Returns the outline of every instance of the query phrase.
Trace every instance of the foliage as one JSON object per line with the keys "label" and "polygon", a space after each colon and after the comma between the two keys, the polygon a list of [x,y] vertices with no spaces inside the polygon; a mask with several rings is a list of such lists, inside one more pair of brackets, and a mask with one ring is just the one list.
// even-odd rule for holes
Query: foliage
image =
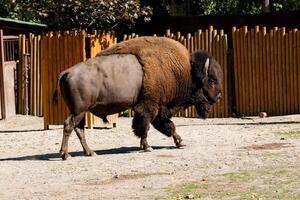
{"label": "foliage", "polygon": [[11,1],[12,0],[1,0],[0,3],[0,17],[8,17],[14,14],[13,11],[14,13],[13,5]]}
{"label": "foliage", "polygon": [[132,26],[138,18],[142,18],[147,21],[153,10],[148,6],[141,6],[139,0],[132,0],[128,1],[124,0],[17,0],[13,3],[14,9],[13,13],[20,13],[16,18],[23,20],[29,21],[33,20],[47,24],[51,27],[53,26],[57,28],[65,29],[74,28],[92,28],[111,29],[121,25]]}
{"label": "foliage", "polygon": [[217,14],[252,14],[261,12],[262,2],[261,0],[244,1],[234,0],[193,0],[194,8],[194,12],[199,12],[194,14],[202,14],[206,15]]}
{"label": "foliage", "polygon": [[[185,8],[189,8],[187,15],[214,15],[219,14],[217,15],[228,14],[255,14],[263,12],[262,8],[263,4],[263,0],[185,0],[187,1],[181,0],[143,0],[144,4],[149,5],[153,8],[153,13],[156,15],[169,15],[173,13],[170,9],[172,7],[180,7]],[[270,0],[270,7],[271,11],[291,11],[300,9],[300,0]]]}
{"label": "foliage", "polygon": [[300,10],[300,1],[298,0],[276,0],[271,2],[274,2],[271,5],[271,9],[274,11],[289,11]]}
{"label": "foliage", "polygon": [[[149,21],[152,14],[160,16],[175,14],[177,10],[179,14],[194,15],[234,14],[254,14],[262,12],[263,0],[128,0],[41,0],[0,0],[0,17],[8,17],[21,20],[45,23],[51,27],[55,27],[60,29],[83,28],[117,29],[121,27],[132,27],[139,18],[145,21]],[[270,0],[270,7],[271,11],[291,11],[300,9],[300,0]]]}

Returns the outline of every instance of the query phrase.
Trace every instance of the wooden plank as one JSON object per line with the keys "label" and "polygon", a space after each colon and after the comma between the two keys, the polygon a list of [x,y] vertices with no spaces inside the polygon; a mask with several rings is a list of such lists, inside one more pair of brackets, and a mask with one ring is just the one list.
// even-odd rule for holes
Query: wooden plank
{"label": "wooden plank", "polygon": [[288,114],[290,114],[294,113],[295,107],[295,103],[294,98],[295,94],[294,90],[295,86],[294,84],[296,77],[295,78],[296,73],[295,75],[293,68],[294,70],[294,63],[293,54],[293,50],[295,47],[293,39],[293,30],[290,30],[288,36],[289,34],[289,55],[288,60],[289,58],[288,75],[287,77],[288,81],[287,90],[289,91],[288,95],[290,96],[290,104],[288,107]]}
{"label": "wooden plank", "polygon": [[255,30],[253,29],[251,29],[249,33],[249,57],[250,63],[249,61],[250,74],[249,74],[251,81],[251,102],[252,104],[251,115],[254,115],[257,105],[257,98],[256,93],[257,89],[256,78],[256,71],[255,64],[256,66],[255,50]]}
{"label": "wooden plank", "polygon": [[297,93],[298,91],[297,100],[298,104],[297,108],[299,109],[297,111],[299,114],[300,110],[300,90],[299,92],[300,88],[300,79],[298,75],[299,73],[300,75],[300,32],[298,29],[297,32],[297,52],[296,50],[297,54],[296,56],[297,60],[297,66],[296,64],[297,73],[297,89],[298,87]]}
{"label": "wooden plank", "polygon": [[41,45],[41,56],[42,64],[41,62],[42,76],[42,83],[43,101],[43,111],[44,125],[44,129],[48,129],[49,123],[49,112],[47,96],[48,92],[48,81],[49,75],[48,71],[49,65],[48,59],[49,61],[48,55],[49,57],[49,48],[48,44],[49,40],[49,34],[46,34],[42,36]]}
{"label": "wooden plank", "polygon": [[240,76],[241,82],[240,80],[241,86],[241,111],[243,115],[249,115],[249,113],[247,111],[247,99],[248,95],[247,94],[249,90],[248,89],[248,84],[246,84],[246,78],[245,53],[245,47],[246,49],[245,42],[245,37],[247,29],[245,26],[244,27],[240,29],[240,47],[239,45],[240,53]]}
{"label": "wooden plank", "polygon": [[36,46],[37,40],[35,35],[33,35],[33,46],[32,51],[34,51],[30,53],[32,58],[33,63],[30,64],[34,66],[33,73],[33,84],[32,82],[33,88],[33,100],[32,104],[33,110],[32,112],[34,116],[37,116],[37,57]]}
{"label": "wooden plank", "polygon": [[197,32],[197,49],[195,50],[201,50],[201,39],[202,31],[200,28]]}
{"label": "wooden plank", "polygon": [[238,82],[239,84],[238,77],[238,64],[237,47],[237,39],[238,41],[237,35],[237,31],[236,27],[232,27],[232,33],[233,51],[233,61],[234,81],[235,100],[236,104],[235,113],[236,111],[238,115],[239,109],[239,103]]}
{"label": "wooden plank", "polygon": [[273,73],[272,75],[272,70],[270,62],[271,55],[270,48],[270,33],[266,33],[265,37],[266,43],[266,49],[264,57],[265,57],[266,61],[266,79],[267,87],[266,85],[267,91],[267,98],[268,104],[267,111],[269,116],[272,115],[273,115],[273,100],[271,91],[272,85],[272,79]]}
{"label": "wooden plank", "polygon": [[[64,37],[63,32],[59,32],[58,39],[58,51],[59,55],[57,65],[58,69],[57,72],[57,76],[55,77],[58,77],[61,72],[64,71],[65,59],[64,39]],[[63,99],[61,94],[60,87],[58,81],[57,79],[55,84],[57,88],[58,92],[58,100],[59,118],[59,124],[62,125],[65,119],[64,107],[63,103]]]}
{"label": "wooden plank", "polygon": [[38,85],[40,85],[40,83],[38,81],[39,66],[38,65],[38,37],[36,36],[34,36],[34,49],[33,47],[34,53],[34,67],[35,65],[34,74],[34,84],[33,88],[34,90],[34,108],[34,116],[38,116],[38,107],[39,103],[38,102],[39,96]]}
{"label": "wooden plank", "polygon": [[290,113],[290,109],[292,102],[292,90],[290,80],[292,78],[292,74],[290,73],[291,65],[291,51],[290,47],[292,46],[290,39],[290,32],[286,32],[286,34],[285,53],[286,53],[284,58],[285,60],[285,64],[282,64],[282,71],[283,87],[284,96],[282,97],[286,100],[284,103],[285,113],[283,114],[288,114]]}
{"label": "wooden plank", "polygon": [[296,52],[297,48],[297,41],[296,39],[297,29],[293,29],[292,32],[292,41],[293,39],[292,46],[292,70],[293,78],[292,82],[293,88],[293,107],[291,115],[292,114],[297,113],[298,107],[297,99],[297,95],[299,95],[298,91],[297,80],[298,76],[297,71],[297,60],[296,56],[297,56]]}
{"label": "wooden plank", "polygon": [[267,93],[267,88],[268,84],[267,79],[267,74],[266,57],[266,27],[262,27],[261,34],[261,46],[262,44],[261,52],[262,50],[261,56],[262,74],[261,78],[262,90],[262,96],[263,104],[262,111],[267,112],[268,112],[268,105],[269,103]]}
{"label": "wooden plank", "polygon": [[278,29],[276,26],[273,30],[274,35],[273,36],[273,48],[274,52],[273,55],[274,77],[274,90],[275,90],[277,94],[276,96],[274,92],[273,95],[274,100],[275,98],[275,115],[280,115],[281,113],[280,103],[280,99],[279,97],[281,94],[279,90],[278,70],[278,56],[279,58],[278,49],[278,35],[279,37]]}
{"label": "wooden plank", "polygon": [[260,88],[260,75],[259,50],[260,49],[259,44],[259,26],[255,26],[254,31],[254,40],[255,58],[254,66],[255,70],[255,73],[254,73],[256,85],[255,93],[252,95],[255,95],[257,97],[256,100],[256,106],[254,109],[254,114],[257,114],[261,109],[261,103]]}
{"label": "wooden plank", "polygon": [[270,70],[271,86],[270,88],[271,92],[270,97],[272,100],[272,115],[276,115],[277,106],[276,103],[276,97],[272,96],[275,94],[276,85],[275,87],[275,74],[274,57],[275,54],[274,49],[274,31],[272,30],[270,30],[269,38],[270,48]]}
{"label": "wooden plank", "polygon": [[33,88],[34,82],[34,67],[35,69],[34,62],[34,43],[33,45],[34,41],[33,34],[29,34],[29,39],[30,53],[30,63],[29,80],[28,78],[30,90],[29,91],[29,113],[30,115],[34,115],[34,95],[35,93]]}
{"label": "wooden plank", "polygon": [[258,88],[257,95],[258,93],[259,106],[255,113],[256,116],[257,114],[258,116],[259,112],[263,111],[264,102],[263,99],[263,94],[262,90],[263,84],[263,77],[262,54],[262,45],[263,47],[262,40],[262,32],[263,31],[259,30],[257,32],[257,55],[258,61],[257,59],[258,68],[258,72],[257,76],[258,82]]}
{"label": "wooden plank", "polygon": [[191,51],[191,35],[192,34],[188,33],[186,39],[186,48],[187,48],[190,53]]}
{"label": "wooden plank", "polygon": [[[215,49],[217,60],[221,60],[221,56],[220,52],[221,48],[220,43],[220,35],[217,35],[217,34],[216,30],[214,34],[215,34],[214,40],[215,38],[215,47],[214,47]],[[223,103],[222,101],[217,104],[216,105],[216,109],[215,113],[216,112],[214,117],[221,117],[222,113],[221,111],[223,108]]]}
{"label": "wooden plank", "polygon": [[63,108],[62,107],[62,99],[59,90],[58,80],[57,78],[62,71],[63,71],[63,66],[62,68],[63,62],[63,53],[64,55],[63,48],[63,43],[62,34],[59,30],[59,32],[56,32],[57,52],[56,72],[54,87],[58,89],[58,100],[56,105],[57,107],[58,112],[57,113],[57,124],[59,125],[63,124],[63,112],[61,112]]}
{"label": "wooden plank", "polygon": [[48,93],[47,99],[49,107],[49,124],[55,124],[54,121],[54,106],[51,101],[51,94],[54,89],[53,88],[54,76],[55,58],[56,54],[55,49],[56,51],[55,44],[54,33],[52,32],[50,32],[49,44],[49,58],[48,63],[49,61],[49,66],[48,70],[49,74],[48,85],[49,83],[48,90],[49,88]]}
{"label": "wooden plank", "polygon": [[208,31],[208,49],[207,49],[210,53],[212,51],[212,47],[213,33],[213,26],[209,26]]}
{"label": "wooden plank", "polygon": [[52,41],[52,59],[51,78],[51,83],[50,81],[51,86],[51,90],[49,90],[49,99],[51,106],[51,111],[52,123],[50,124],[57,125],[58,123],[58,117],[59,113],[57,104],[52,101],[52,96],[55,90],[56,85],[57,67],[57,58],[58,54],[57,50],[58,50],[57,44],[58,46],[57,37],[58,32],[54,32],[53,34]]}
{"label": "wooden plank", "polygon": [[223,60],[223,67],[224,73],[223,90],[224,107],[224,111],[225,117],[229,117],[229,98],[228,100],[229,95],[228,90],[230,86],[229,87],[228,77],[228,73],[227,56],[227,51],[228,47],[227,42],[227,34],[221,34],[222,36],[222,42]]}
{"label": "wooden plank", "polygon": [[299,71],[297,69],[299,65],[297,65],[297,33],[297,29],[293,29],[293,45],[292,49],[293,54],[292,57],[293,62],[292,66],[293,68],[293,72],[292,72],[294,77],[293,82],[294,88],[293,86],[294,92],[294,98],[293,113],[298,113],[299,108],[298,105],[298,100],[299,92],[298,92],[300,88],[299,88],[297,84],[297,80],[299,77]]}
{"label": "wooden plank", "polygon": [[[63,34],[63,51],[64,59],[63,70],[66,70],[69,66],[69,35],[67,31],[64,31]],[[66,105],[63,99],[62,98],[63,112],[63,122],[68,117],[69,113],[68,107]]]}
{"label": "wooden plank", "polygon": [[0,96],[1,118],[4,119],[6,118],[5,98],[5,94],[4,79],[4,50],[3,35],[3,31],[4,30],[0,29]]}
{"label": "wooden plank", "polygon": [[251,40],[254,38],[251,38],[251,33],[252,32],[248,31],[248,27],[246,27],[245,38],[245,45],[247,46],[246,51],[245,58],[246,70],[245,70],[246,72],[249,96],[247,97],[248,99],[248,111],[249,115],[254,115],[254,96],[252,95],[254,92],[253,80],[252,67],[252,51]]}
{"label": "wooden plank", "polygon": [[17,113],[19,114],[23,114],[22,94],[22,85],[23,63],[23,53],[24,55],[23,48],[22,36],[20,33],[19,38],[19,62],[17,68],[17,82],[18,96],[17,94],[18,109]]}
{"label": "wooden plank", "polygon": [[280,115],[282,115],[287,114],[287,110],[289,99],[289,97],[287,95],[287,81],[286,76],[284,76],[285,71],[286,73],[286,65],[287,67],[289,61],[286,59],[288,54],[288,35],[286,35],[285,30],[285,28],[281,28],[280,30],[279,28],[279,34],[277,39],[278,41],[278,53],[279,51],[278,58],[278,65],[279,63],[278,70],[278,75],[279,91],[280,97],[279,95],[280,109]]}
{"label": "wooden plank", "polygon": [[241,41],[242,43],[241,36],[241,29],[237,29],[236,34],[237,32],[236,38],[237,36],[237,64],[236,68],[238,72],[237,83],[238,88],[237,91],[238,102],[237,105],[239,115],[245,115],[244,110],[243,99],[244,101],[243,94],[243,89],[244,91],[243,84],[243,74],[242,63],[241,46],[242,46]]}
{"label": "wooden plank", "polygon": [[37,79],[37,85],[38,95],[37,93],[38,99],[38,115],[39,117],[43,116],[43,112],[42,107],[43,107],[42,102],[43,96],[42,87],[41,70],[42,72],[41,65],[41,37],[39,34],[37,37],[37,60],[38,58],[37,64],[38,68]]}
{"label": "wooden plank", "polygon": [[[219,42],[219,34],[218,36],[216,30],[214,30],[213,33],[213,38],[212,49],[214,52],[214,53],[216,60],[220,61],[219,49],[220,51]],[[214,113],[213,117],[218,117],[218,116],[220,113],[220,107],[222,107],[222,102],[217,103],[219,104],[215,104],[214,109]]]}

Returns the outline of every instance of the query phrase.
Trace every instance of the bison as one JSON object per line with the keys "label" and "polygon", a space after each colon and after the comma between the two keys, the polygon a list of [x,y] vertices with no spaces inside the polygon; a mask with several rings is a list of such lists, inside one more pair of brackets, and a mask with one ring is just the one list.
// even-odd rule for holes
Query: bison
{"label": "bison", "polygon": [[207,118],[213,104],[219,101],[221,97],[222,81],[222,73],[221,68],[217,61],[205,51],[197,51],[191,54],[187,50],[183,45],[174,40],[162,37],[140,37],[130,40],[121,42],[101,52],[95,57],[83,62],[77,64],[61,73],[58,81],[61,93],[67,106],[69,107],[70,114],[64,123],[62,144],[60,152],[61,157],[65,160],[70,156],[68,153],[68,139],[73,129],[74,129],[80,141],[86,156],[91,156],[95,154],[88,146],[86,141],[84,132],[85,120],[85,112],[90,112],[106,121],[107,115],[117,113],[129,108],[134,109],[134,115],[132,123],[132,128],[135,135],[140,138],[140,147],[145,151],[150,151],[152,150],[147,141],[147,133],[149,129],[150,123],[159,131],[167,136],[172,136],[175,144],[178,148],[183,146],[181,137],[176,133],[174,124],[170,118],[180,110],[194,105],[200,118]]}

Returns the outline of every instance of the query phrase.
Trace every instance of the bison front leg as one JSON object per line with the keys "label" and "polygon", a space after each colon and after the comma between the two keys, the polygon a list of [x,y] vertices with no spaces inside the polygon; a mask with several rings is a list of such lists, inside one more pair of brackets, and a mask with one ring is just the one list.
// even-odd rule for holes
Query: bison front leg
{"label": "bison front leg", "polygon": [[76,128],[75,127],[75,131],[79,139],[83,149],[85,157],[86,156],[93,156],[97,154],[93,153],[95,152],[91,150],[87,144],[84,131],[85,121],[85,117],[83,117]]}
{"label": "bison front leg", "polygon": [[156,114],[157,112],[153,108],[151,113],[147,106],[142,106],[146,104],[144,104],[135,107],[134,110],[135,111],[133,120],[132,125],[133,130],[136,136],[142,139],[140,141],[140,146],[145,152],[149,152],[153,150],[147,141],[147,135],[150,127],[150,123]]}
{"label": "bison front leg", "polygon": [[186,146],[182,144],[182,140],[181,138],[176,132],[174,123],[169,119],[164,119],[159,117],[159,116],[153,120],[152,123],[152,124],[157,130],[166,135],[169,137],[171,137],[172,135],[175,144],[177,148],[182,148],[180,147]]}

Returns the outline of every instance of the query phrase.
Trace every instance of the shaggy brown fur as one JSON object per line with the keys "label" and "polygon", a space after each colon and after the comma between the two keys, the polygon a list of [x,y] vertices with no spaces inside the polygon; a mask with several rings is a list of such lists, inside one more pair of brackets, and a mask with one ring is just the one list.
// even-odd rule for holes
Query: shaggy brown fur
{"label": "shaggy brown fur", "polygon": [[141,37],[119,43],[112,47],[97,54],[97,56],[102,56],[114,54],[132,54],[136,56],[143,67],[144,74],[143,83],[142,98],[151,104],[151,110],[157,112],[151,114],[156,115],[160,108],[160,105],[166,105],[175,103],[176,101],[186,97],[190,91],[191,81],[191,76],[190,55],[186,48],[178,42],[168,38],[160,37]]}

